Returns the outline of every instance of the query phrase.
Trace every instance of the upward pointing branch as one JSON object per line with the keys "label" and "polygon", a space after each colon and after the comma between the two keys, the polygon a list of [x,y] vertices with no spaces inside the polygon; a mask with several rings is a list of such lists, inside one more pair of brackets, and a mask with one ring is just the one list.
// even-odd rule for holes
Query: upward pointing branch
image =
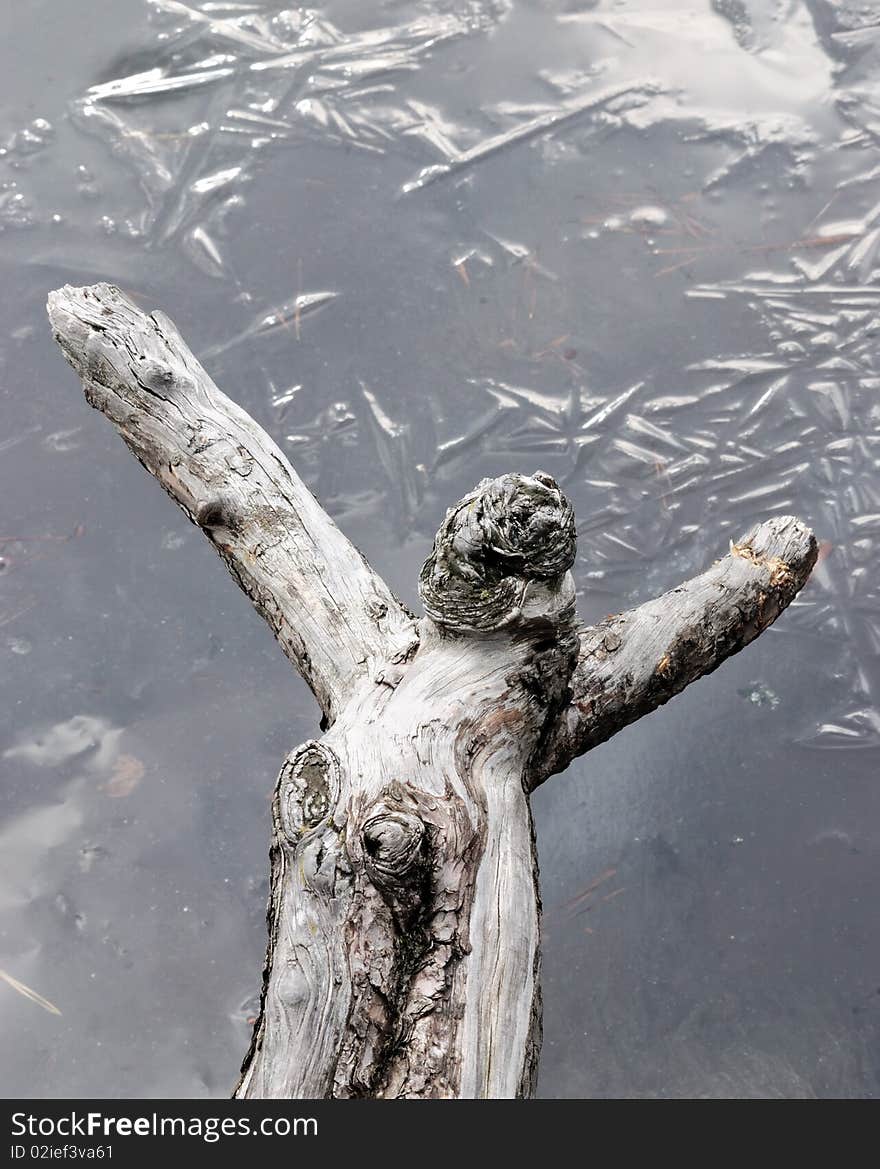
{"label": "upward pointing branch", "polygon": [[418,639],[413,619],[311,495],[278,447],[252,419],[216,387],[164,313],[146,314],[112,285],[100,284],[80,289],[67,286],[49,295],[48,310],[56,339],[83,382],[87,400],[111,420],[134,455],[208,537],[311,688],[330,722],[357,682],[407,658]]}
{"label": "upward pointing branch", "polygon": [[579,632],[580,651],[570,685],[571,698],[533,764],[533,786],[565,768],[574,759],[664,703],[751,642],[778,617],[805,584],[817,558],[817,544],[812,532],[794,517],[782,515],[756,526],[722,558],[706,571],[657,598]]}

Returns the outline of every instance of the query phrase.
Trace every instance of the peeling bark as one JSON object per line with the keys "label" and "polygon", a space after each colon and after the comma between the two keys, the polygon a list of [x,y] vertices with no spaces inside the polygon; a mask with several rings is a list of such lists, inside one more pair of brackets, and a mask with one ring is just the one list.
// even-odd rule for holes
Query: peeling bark
{"label": "peeling bark", "polygon": [[540,1044],[540,903],[528,791],[576,757],[671,697],[759,635],[797,594],[816,559],[815,539],[791,517],[759,525],[707,572],[658,599],[580,631],[574,617],[575,528],[571,507],[553,479],[542,472],[486,480],[448,512],[419,580],[426,615],[417,623],[319,506],[269,437],[214,385],[165,316],[144,313],[110,285],[52,292],[48,308],[56,338],[83,382],[88,401],[110,418],[136,457],[205,533],[312,688],[323,710],[325,734],[294,749],[283,764],[273,800],[268,946],[260,1013],[236,1092],[239,1097],[505,1097],[532,1093]]}

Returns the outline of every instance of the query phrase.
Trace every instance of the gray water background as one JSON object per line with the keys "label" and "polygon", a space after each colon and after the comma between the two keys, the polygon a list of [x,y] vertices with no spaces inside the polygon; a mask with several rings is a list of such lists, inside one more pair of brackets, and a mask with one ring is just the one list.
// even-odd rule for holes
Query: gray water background
{"label": "gray water background", "polygon": [[[261,3],[30,0],[5,6],[0,172],[3,314],[0,338],[0,1034],[0,1092],[8,1096],[227,1096],[250,1037],[263,956],[270,790],[286,750],[316,733],[316,704],[210,549],[85,401],[49,334],[43,306],[49,288],[107,279],[172,316],[217,381],[278,440],[332,515],[408,603],[443,510],[483,476],[542,468],[558,477],[577,508],[579,613],[592,620],[646,599],[705,567],[756,520],[793,511],[816,527],[822,559],[801,599],[750,649],[544,786],[534,799],[545,911],[543,1096],[876,1096],[880,1087],[880,590],[880,18],[872,7],[831,0],[344,0],[302,10]],[[334,293],[316,310],[297,297]]]}

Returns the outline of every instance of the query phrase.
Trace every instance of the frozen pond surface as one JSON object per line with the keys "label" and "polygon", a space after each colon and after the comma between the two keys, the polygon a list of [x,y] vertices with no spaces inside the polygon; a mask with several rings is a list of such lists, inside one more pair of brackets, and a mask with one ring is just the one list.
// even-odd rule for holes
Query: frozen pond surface
{"label": "frozen pond surface", "polygon": [[657,593],[703,568],[755,520],[794,511],[816,528],[822,560],[798,603],[755,646],[549,783],[534,796],[545,910],[543,1096],[876,1096],[880,1090],[880,191],[880,20],[872,6],[839,0],[337,0],[309,10],[266,3],[29,0],[4,14],[0,243],[4,297],[0,394],[0,759],[0,1021],[4,1096],[227,1096],[247,1046],[263,958],[270,790],[286,750],[316,732],[317,707],[210,548],[92,410],[51,340],[43,308],[50,287],[110,280],[172,316],[219,384],[272,432],[333,516],[408,603],[443,510],[485,475],[542,468],[559,478],[579,515],[579,614],[593,620]]}

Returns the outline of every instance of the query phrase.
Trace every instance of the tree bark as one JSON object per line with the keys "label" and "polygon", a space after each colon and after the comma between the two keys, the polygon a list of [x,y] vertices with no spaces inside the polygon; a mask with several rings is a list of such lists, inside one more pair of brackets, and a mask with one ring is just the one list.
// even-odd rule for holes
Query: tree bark
{"label": "tree bark", "polygon": [[241,1097],[499,1097],[531,1094],[540,1044],[540,903],[528,791],[576,757],[659,705],[753,639],[777,617],[804,584],[816,558],[816,540],[798,520],[783,516],[758,526],[707,572],[658,599],[587,629],[577,629],[574,611],[575,530],[572,509],[552,478],[540,472],[486,480],[448,512],[418,583],[426,615],[416,622],[319,506],[271,439],[212,383],[166,316],[144,313],[110,285],[52,292],[48,309],[56,339],[83,382],[88,402],[108,416],[137,458],[210,539],[317,696],[326,734],[291,751],[282,767],[273,801],[268,945],[260,1014],[235,1094]]}

